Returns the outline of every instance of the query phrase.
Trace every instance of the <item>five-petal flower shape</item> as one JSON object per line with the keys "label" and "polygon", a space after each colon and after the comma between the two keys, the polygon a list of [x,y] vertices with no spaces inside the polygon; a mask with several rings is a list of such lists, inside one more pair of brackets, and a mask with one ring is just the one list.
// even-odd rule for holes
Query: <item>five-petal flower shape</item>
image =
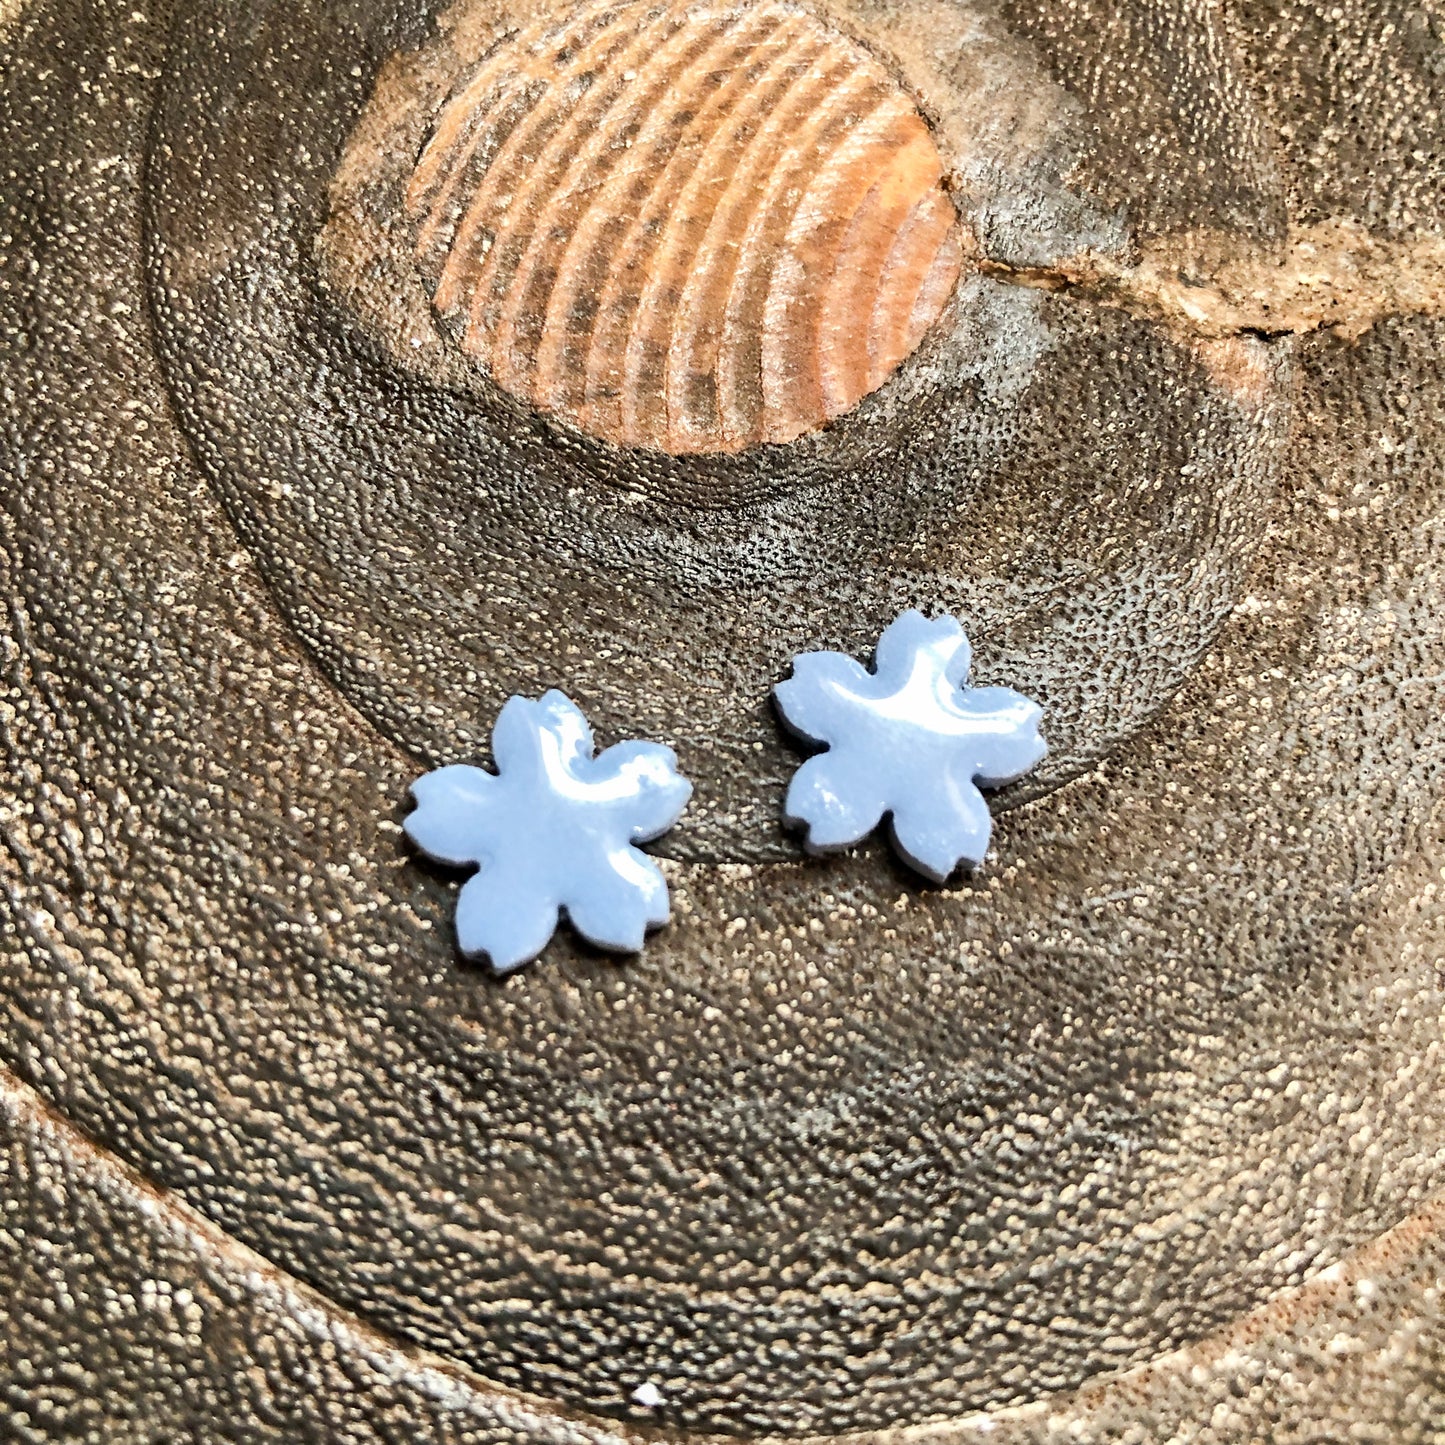
{"label": "five-petal flower shape", "polygon": [[805,844],[810,852],[831,852],[859,841],[890,814],[894,845],[910,866],[942,883],[962,861],[982,862],[993,826],[989,809],[977,785],[997,786],[1016,779],[1037,764],[1048,750],[1038,731],[1041,707],[1010,688],[967,688],[970,649],[962,627],[954,617],[931,619],[912,609],[893,622],[880,637],[872,674],[853,658],[837,652],[806,653],[795,658],[793,676],[774,688],[783,721],[800,737],[828,748],[804,762],[792,779],[785,802],[786,821],[808,829]]}
{"label": "five-petal flower shape", "polygon": [[656,863],[633,845],[659,836],[677,821],[691,793],[691,784],[678,774],[672,749],[651,742],[624,742],[596,755],[592,732],[582,712],[562,693],[553,689],[536,701],[513,695],[502,708],[492,732],[496,774],[468,764],[442,767],[416,780],[411,790],[418,804],[403,825],[418,849],[436,861],[457,866],[479,864],[481,869],[461,887],[456,910],[457,939],[463,955],[487,955],[495,972],[507,972],[536,957],[550,940],[563,909],[578,932],[598,947],[619,952],[639,951],[648,928],[669,921],[668,885]]}

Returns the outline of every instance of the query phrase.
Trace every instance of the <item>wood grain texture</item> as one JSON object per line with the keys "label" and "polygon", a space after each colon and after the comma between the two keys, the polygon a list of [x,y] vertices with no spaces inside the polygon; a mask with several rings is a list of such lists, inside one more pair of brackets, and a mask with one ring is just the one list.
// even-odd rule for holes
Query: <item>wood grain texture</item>
{"label": "wood grain texture", "polygon": [[419,263],[439,311],[456,327],[464,352],[506,390],[609,441],[682,453],[733,451],[762,442],[786,443],[845,412],[884,383],[937,319],[957,280],[962,260],[959,220],[942,186],[942,165],[927,126],[895,77],[855,43],[793,4],[658,5],[636,0],[544,14],[502,41],[459,82],[437,119],[405,193]]}
{"label": "wood grain texture", "polygon": [[[342,1312],[209,1224],[177,1197],[159,1192],[52,1114],[32,1091],[0,1074],[0,1246],[36,1261],[6,1298],[11,1331],[45,1343],[6,1380],[7,1424],[22,1439],[123,1445],[173,1436],[212,1445],[297,1445],[297,1441],[389,1445],[399,1437],[444,1445],[526,1445],[555,1438],[571,1445],[639,1445],[660,1438],[656,1430],[577,1418],[489,1384],[454,1361],[406,1346]],[[972,1445],[983,1432],[992,1445],[1055,1445],[1063,1428],[1081,1442],[1186,1438],[1204,1445],[1291,1439],[1372,1438],[1393,1445],[1434,1445],[1443,1434],[1431,1421],[1445,1383],[1445,1314],[1439,1307],[1439,1282],[1445,1267],[1445,1200],[1436,1200],[1351,1256],[1216,1335],[1141,1368],[1081,1390],[929,1432],[934,1445]],[[887,1430],[849,1436],[850,1445],[891,1445],[900,1435]],[[73,1389],[78,1358],[87,1389]]]}
{"label": "wood grain texture", "polygon": [[[404,3],[32,0],[7,24],[0,80],[0,589],[0,1291],[0,1431],[33,1442],[700,1441],[1336,1441],[1440,1445],[1445,1396],[1439,1282],[1445,1170],[1445,898],[1441,898],[1445,556],[1445,330],[1430,277],[1444,192],[1437,20],[1390,3],[863,3],[827,12],[917,95],[979,254],[924,346],[870,400],[789,444],[683,457],[607,444],[485,381],[431,306],[404,192],[455,81],[541,10],[510,3],[427,12]],[[500,697],[574,685],[605,740],[640,734],[673,742],[699,787],[695,819],[666,863],[677,921],[621,967],[561,938],[536,967],[500,987],[458,963],[447,932],[457,882],[409,858],[397,833],[407,782],[433,761],[484,753]],[[951,888],[919,889],[874,845],[821,865],[796,857],[775,822],[792,753],[761,699],[799,647],[861,647],[902,604],[958,609],[990,678],[1047,696],[1064,768],[1000,806],[995,857]],[[354,139],[391,128],[385,166],[344,170]],[[1300,297],[1310,244],[1337,297]],[[667,1402],[649,1413],[631,1395],[648,1379]]]}

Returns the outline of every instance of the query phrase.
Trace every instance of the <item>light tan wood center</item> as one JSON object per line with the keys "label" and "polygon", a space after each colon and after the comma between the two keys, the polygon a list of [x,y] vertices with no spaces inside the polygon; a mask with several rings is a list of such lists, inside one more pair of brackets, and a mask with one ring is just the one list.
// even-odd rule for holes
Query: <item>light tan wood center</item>
{"label": "light tan wood center", "polygon": [[495,47],[457,86],[440,111],[406,191],[421,274],[464,351],[502,387],[540,409],[616,443],[687,453],[735,451],[760,442],[782,443],[816,429],[883,384],[938,317],[960,272],[962,239],[930,130],[897,80],[858,44],[791,3],[662,4],[585,4],[532,22]]}

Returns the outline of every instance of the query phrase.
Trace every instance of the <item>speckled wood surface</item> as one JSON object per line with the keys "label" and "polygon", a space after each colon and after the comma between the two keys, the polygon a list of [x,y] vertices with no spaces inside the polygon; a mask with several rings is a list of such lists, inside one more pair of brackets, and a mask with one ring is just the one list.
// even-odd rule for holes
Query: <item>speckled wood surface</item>
{"label": "speckled wood surface", "polygon": [[[502,6],[8,3],[0,6],[0,589],[2,1155],[0,1377],[12,1435],[40,1441],[823,1438],[916,1427],[922,1440],[1003,1439],[1338,1438],[1357,1425],[1392,1441],[1437,1441],[1445,1404],[1438,1289],[1441,1128],[1442,491],[1440,21],[1432,10],[1379,4],[834,4],[810,12],[893,75],[927,124],[961,228],[959,283],[915,350],[848,412],[787,444],[688,457],[621,445],[538,411],[476,369],[419,270],[404,189],[460,66],[534,17]],[[500,700],[564,684],[607,742],[655,737],[696,783],[695,822],[662,844],[675,924],[623,966],[565,939],[505,984],[457,959],[448,930],[455,883],[413,857],[400,835],[407,783],[428,766],[486,757]],[[876,843],[834,860],[806,860],[778,819],[792,754],[766,699],[795,652],[829,647],[859,656],[906,605],[956,612],[970,631],[976,682],[1009,684],[1045,703],[1050,760],[997,801],[993,857],[953,887],[922,887]]]}

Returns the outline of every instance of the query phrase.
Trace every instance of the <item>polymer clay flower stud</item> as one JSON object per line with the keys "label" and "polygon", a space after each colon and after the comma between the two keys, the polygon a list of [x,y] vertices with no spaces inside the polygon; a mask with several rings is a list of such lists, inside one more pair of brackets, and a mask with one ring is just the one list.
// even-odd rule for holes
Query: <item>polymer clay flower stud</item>
{"label": "polymer clay flower stud", "polygon": [[1046,755],[1047,747],[1038,730],[1041,707],[1007,687],[968,688],[970,649],[961,624],[952,616],[930,619],[911,609],[894,621],[880,637],[873,673],[845,653],[811,652],[794,658],[793,676],[774,687],[775,700],[786,725],[800,737],[828,749],[804,762],[793,777],[785,800],[785,821],[807,829],[805,845],[813,853],[835,852],[860,840],[889,815],[896,850],[916,870],[942,883],[963,860],[976,865],[986,854],[993,820],[979,787],[996,787],[1024,775]]}
{"label": "polymer clay flower stud", "polygon": [[679,775],[671,748],[630,740],[596,754],[592,732],[582,712],[562,693],[553,689],[537,701],[514,695],[503,705],[492,734],[496,774],[470,765],[447,765],[419,778],[410,789],[418,804],[403,826],[422,854],[447,865],[481,867],[461,888],[456,907],[456,938],[464,956],[486,955],[497,973],[512,971],[543,952],[564,910],[576,930],[594,945],[614,952],[637,952],[648,930],[669,921],[668,886],[657,863],[633,845],[658,837],[676,822],[691,795],[691,783]]}

